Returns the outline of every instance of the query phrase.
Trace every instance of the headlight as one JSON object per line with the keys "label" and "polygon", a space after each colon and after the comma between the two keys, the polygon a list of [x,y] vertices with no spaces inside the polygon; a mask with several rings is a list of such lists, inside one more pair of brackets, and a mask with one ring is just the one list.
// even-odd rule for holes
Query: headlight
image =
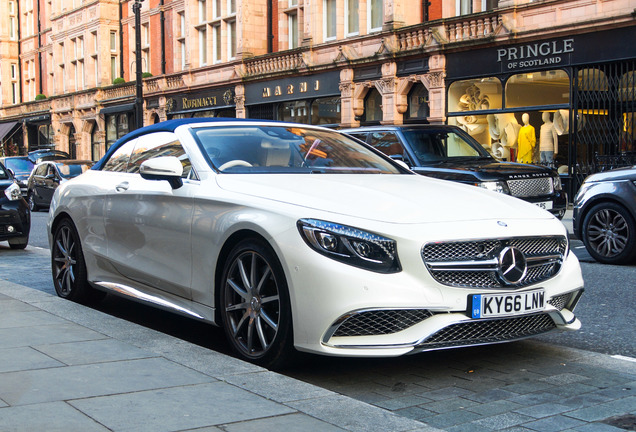
{"label": "headlight", "polygon": [[397,255],[396,244],[394,240],[375,234],[344,225],[312,219],[300,219],[297,224],[300,234],[308,245],[317,252],[338,261],[357,267],[381,273],[395,273],[401,271],[401,269]]}
{"label": "headlight", "polygon": [[496,181],[487,181],[489,182],[485,182],[475,183],[475,185],[495,192],[504,193],[508,193],[508,190],[504,182]]}
{"label": "headlight", "polygon": [[562,184],[560,176],[557,175],[556,177],[553,177],[553,182],[554,190],[562,190]]}
{"label": "headlight", "polygon": [[9,187],[6,188],[4,192],[8,199],[11,201],[19,200],[21,197],[21,192],[20,188],[16,183],[12,183]]}

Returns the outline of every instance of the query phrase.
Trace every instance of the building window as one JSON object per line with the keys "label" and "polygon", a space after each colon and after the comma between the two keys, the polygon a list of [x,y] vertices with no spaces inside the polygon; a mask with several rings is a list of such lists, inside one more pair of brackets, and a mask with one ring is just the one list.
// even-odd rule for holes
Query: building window
{"label": "building window", "polygon": [[345,0],[345,36],[354,36],[359,34],[359,0]]}
{"label": "building window", "polygon": [[383,0],[371,0],[368,9],[368,20],[369,32],[381,31],[384,19]]}
{"label": "building window", "polygon": [[298,42],[299,38],[298,31],[298,15],[295,11],[292,13],[288,13],[288,43],[289,49],[293,49],[298,47]]}
{"label": "building window", "polygon": [[487,11],[495,9],[499,6],[498,5],[499,0],[482,0],[482,11]]}
{"label": "building window", "polygon": [[207,32],[205,27],[198,29],[199,43],[199,66],[207,65]]}
{"label": "building window", "polygon": [[413,120],[425,120],[429,115],[429,92],[423,84],[419,83],[414,85],[408,95],[408,106],[406,118]]}
{"label": "building window", "polygon": [[110,66],[111,82],[115,80],[118,76],[117,61],[117,57],[115,56],[111,56],[110,62]]}
{"label": "building window", "polygon": [[473,0],[456,0],[456,16],[471,14],[473,13],[473,8],[472,6]]}
{"label": "building window", "polygon": [[116,52],[117,50],[117,40],[116,33],[115,31],[111,31],[110,34],[110,51],[112,52]]}
{"label": "building window", "polygon": [[228,31],[228,53],[230,60],[235,59],[237,54],[236,26],[236,21],[227,21]]}
{"label": "building window", "polygon": [[569,88],[570,80],[568,74],[562,70],[552,70],[539,72],[518,74],[511,77],[506,81],[505,106],[508,108],[549,105],[569,104]]}
{"label": "building window", "polygon": [[228,15],[231,15],[236,13],[236,0],[228,0]]}
{"label": "building window", "polygon": [[207,21],[206,6],[206,1],[204,0],[199,0],[198,3],[198,21],[199,23],[203,23]]}
{"label": "building window", "polygon": [[217,63],[222,60],[222,44],[221,25],[220,24],[212,26],[213,34],[213,54],[214,62]]}
{"label": "building window", "polygon": [[337,13],[336,0],[323,0],[323,6],[324,16],[323,20],[324,34],[324,40],[327,41],[336,39],[337,35]]}
{"label": "building window", "polygon": [[221,0],[214,0],[213,5],[213,18],[220,18],[222,13],[221,6]]}

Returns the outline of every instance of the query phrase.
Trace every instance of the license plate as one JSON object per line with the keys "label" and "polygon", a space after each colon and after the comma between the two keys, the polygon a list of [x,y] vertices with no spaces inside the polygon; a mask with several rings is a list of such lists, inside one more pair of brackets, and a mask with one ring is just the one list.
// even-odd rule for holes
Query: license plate
{"label": "license plate", "polygon": [[545,291],[542,289],[532,291],[516,293],[500,294],[484,294],[472,295],[471,303],[471,314],[472,318],[503,317],[525,314],[543,310],[545,307]]}
{"label": "license plate", "polygon": [[533,203],[537,206],[545,210],[550,210],[553,208],[553,204],[551,201],[547,201],[545,202],[539,202]]}

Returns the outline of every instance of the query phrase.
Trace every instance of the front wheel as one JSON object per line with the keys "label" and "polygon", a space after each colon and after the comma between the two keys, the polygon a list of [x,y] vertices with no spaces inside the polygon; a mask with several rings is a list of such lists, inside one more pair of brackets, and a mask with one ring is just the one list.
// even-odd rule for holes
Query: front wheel
{"label": "front wheel", "polygon": [[233,349],[241,358],[268,368],[281,368],[288,364],[294,351],[290,300],[286,281],[282,267],[272,249],[263,241],[256,239],[246,239],[237,244],[232,250],[225,264],[220,288],[220,303],[222,322],[226,336]]}
{"label": "front wheel", "polygon": [[98,300],[104,297],[104,293],[95,290],[88,284],[85,262],[79,236],[73,223],[68,219],[64,219],[55,228],[53,239],[53,244],[51,250],[51,262],[53,281],[56,292],[58,296],[69,300],[84,303]]}
{"label": "front wheel", "polygon": [[597,261],[607,264],[624,264],[633,261],[636,256],[636,225],[632,216],[626,209],[617,203],[608,202],[598,204],[590,209],[583,222],[582,233],[583,241],[589,254]]}

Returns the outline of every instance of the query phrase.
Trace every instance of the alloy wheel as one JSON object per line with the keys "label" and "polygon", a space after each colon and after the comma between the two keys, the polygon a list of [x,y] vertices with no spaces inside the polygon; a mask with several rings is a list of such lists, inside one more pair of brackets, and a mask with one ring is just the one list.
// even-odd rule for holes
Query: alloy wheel
{"label": "alloy wheel", "polygon": [[264,257],[254,251],[245,251],[237,256],[232,263],[226,277],[224,287],[224,307],[231,336],[236,346],[243,355],[250,358],[257,358],[263,356],[272,346],[279,330],[281,311],[279,288],[272,267]]}
{"label": "alloy wheel", "polygon": [[627,244],[630,235],[628,223],[621,214],[612,209],[602,209],[595,213],[592,217],[588,226],[588,234],[590,244],[598,254],[607,257],[613,257],[623,252]]}
{"label": "alloy wheel", "polygon": [[60,297],[67,297],[72,294],[76,284],[78,257],[77,255],[79,248],[78,242],[72,229],[68,224],[64,224],[57,229],[52,250],[53,267],[53,274],[56,288]]}

